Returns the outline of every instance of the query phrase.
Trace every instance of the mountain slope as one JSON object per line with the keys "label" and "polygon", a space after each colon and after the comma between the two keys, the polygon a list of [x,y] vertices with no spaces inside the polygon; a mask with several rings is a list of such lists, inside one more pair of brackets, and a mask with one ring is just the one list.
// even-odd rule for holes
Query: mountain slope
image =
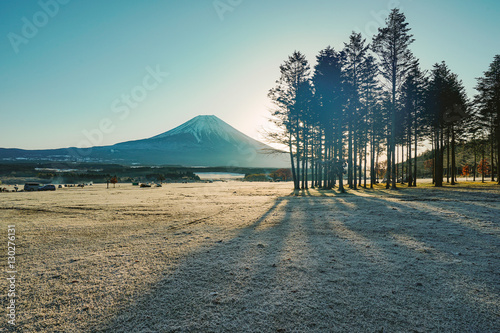
{"label": "mountain slope", "polygon": [[117,144],[111,147],[113,154],[126,155],[135,155],[142,163],[151,164],[177,164],[189,166],[235,166],[256,167],[287,166],[285,155],[279,153],[277,157],[268,153],[278,151],[243,134],[215,116],[198,116],[171,130],[147,139],[126,142]]}
{"label": "mountain slope", "polygon": [[28,150],[0,149],[0,158],[15,158],[65,160],[76,160],[80,159],[88,161],[126,164],[159,165],[208,166],[272,167],[288,167],[288,160],[287,155],[245,135],[215,116],[204,115],[196,117],[173,129],[150,138],[119,143],[111,146],[92,147],[91,149],[80,149],[74,148],[50,150]]}

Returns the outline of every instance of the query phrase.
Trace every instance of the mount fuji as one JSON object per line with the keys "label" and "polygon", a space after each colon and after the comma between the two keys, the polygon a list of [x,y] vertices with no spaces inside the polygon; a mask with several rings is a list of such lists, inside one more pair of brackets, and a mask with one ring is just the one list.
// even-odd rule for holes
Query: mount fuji
{"label": "mount fuji", "polygon": [[214,115],[200,115],[164,133],[145,139],[123,142],[108,146],[101,146],[83,149],[79,148],[72,148],[45,150],[0,149],[0,159],[9,160],[16,159],[64,161],[72,160],[83,161],[128,164],[151,165],[170,165],[220,167],[230,166],[241,167],[289,167],[289,158],[287,154],[266,145],[240,132]]}
{"label": "mount fuji", "polygon": [[147,139],[119,143],[110,147],[112,154],[118,157],[128,156],[134,159],[136,163],[147,164],[173,164],[187,166],[229,166],[252,167],[280,167],[288,165],[286,155],[240,132],[214,115],[199,115],[171,130]]}

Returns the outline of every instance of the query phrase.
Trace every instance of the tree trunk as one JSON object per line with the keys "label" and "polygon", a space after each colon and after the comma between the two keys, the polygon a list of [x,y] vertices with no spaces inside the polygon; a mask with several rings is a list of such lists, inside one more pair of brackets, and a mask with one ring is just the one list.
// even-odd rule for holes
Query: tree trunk
{"label": "tree trunk", "polygon": [[304,142],[302,162],[302,176],[301,189],[303,190],[305,189],[307,184],[306,173],[306,166],[308,155],[307,134],[306,136],[305,129],[304,129],[303,133],[304,137]]}
{"label": "tree trunk", "polygon": [[323,164],[323,188],[328,188],[328,169],[327,171],[328,165],[327,167],[329,152],[331,148],[331,142],[330,144],[331,137],[329,134],[325,139],[325,150]]}
{"label": "tree trunk", "polygon": [[372,127],[372,136],[370,146],[370,187],[372,190],[375,182],[375,171],[376,173],[375,166],[375,142],[373,130],[373,124]]}
{"label": "tree trunk", "polygon": [[408,180],[407,178],[408,183],[408,187],[410,187],[413,185],[412,166],[411,144],[411,123],[409,127],[408,139],[407,158],[407,168]]}
{"label": "tree trunk", "polygon": [[314,139],[312,139],[311,142],[311,153],[310,162],[311,180],[311,188],[315,188],[315,178],[316,174],[315,173],[316,165],[315,160],[316,156],[315,151],[315,146]]}
{"label": "tree trunk", "polygon": [[446,141],[447,159],[447,170],[446,168],[447,183],[450,183],[450,126],[448,126],[447,130]]}
{"label": "tree trunk", "polygon": [[413,186],[416,187],[417,185],[417,160],[418,156],[417,152],[418,150],[417,139],[418,141],[417,129],[416,120],[415,123],[415,128],[414,132],[415,142],[414,154],[415,158],[414,163],[414,173]]}
{"label": "tree trunk", "polygon": [[388,137],[387,148],[387,162],[386,181],[386,189],[389,189],[391,185],[392,167],[392,155],[391,142],[389,138]]}
{"label": "tree trunk", "polygon": [[[380,147],[377,147],[377,151],[375,164],[377,167],[375,168],[378,168],[379,163]],[[376,171],[376,179],[379,183],[380,180],[379,179],[379,174],[376,169],[375,173]]]}
{"label": "tree trunk", "polygon": [[396,182],[397,181],[396,176],[395,146],[396,144],[395,140],[396,118],[396,79],[397,59],[394,59],[392,75],[392,96],[391,119],[391,157],[392,161],[391,171],[392,185],[391,189],[395,190],[397,189]]}
{"label": "tree trunk", "polygon": [[294,184],[294,189],[297,189],[298,185],[297,177],[294,162],[293,149],[292,140],[292,136],[293,135],[289,134],[289,154],[290,152],[291,165],[292,177]]}
{"label": "tree trunk", "polygon": [[[496,134],[497,138],[497,177],[497,182],[499,186],[500,184],[500,126],[497,126]],[[499,124],[500,123],[500,119],[498,119]]]}
{"label": "tree trunk", "polygon": [[444,146],[445,148],[444,134],[445,134],[443,129],[441,129],[440,132],[440,139],[439,137],[440,143],[440,149],[439,153],[440,167],[441,171],[439,172],[441,185],[442,187],[444,180]]}
{"label": "tree trunk", "polygon": [[357,188],[357,183],[358,181],[357,176],[358,168],[357,164],[358,144],[357,129],[356,122],[356,118],[355,120],[356,114],[354,110],[353,115],[353,157],[353,185],[353,189],[356,190]]}
{"label": "tree trunk", "polygon": [[432,136],[431,134],[431,144],[433,148],[433,156],[432,175],[432,184],[434,184],[435,186],[436,176],[436,171],[437,155],[436,151],[437,153],[436,139],[435,141],[437,134],[435,130]]}
{"label": "tree trunk", "polygon": [[[352,135],[353,137],[352,130],[352,120],[353,119],[349,119],[348,141],[348,184],[349,188],[353,187],[352,181],[353,177],[353,165],[352,154],[353,148]],[[352,118],[352,116],[348,117]]]}
{"label": "tree trunk", "polygon": [[359,187],[364,186],[362,187],[366,188],[366,185],[364,181],[366,173],[366,143],[361,147],[360,156],[359,176]]}
{"label": "tree trunk", "polygon": [[305,140],[304,157],[303,156],[302,167],[302,189],[307,189],[308,183],[307,175],[308,161],[308,151],[307,140]]}
{"label": "tree trunk", "polygon": [[438,187],[442,187],[443,185],[443,157],[444,151],[442,147],[443,141],[443,131],[438,129],[437,128],[436,135],[436,148],[435,161],[436,159],[435,166],[435,186]]}
{"label": "tree trunk", "polygon": [[338,156],[339,166],[337,171],[339,180],[339,190],[341,193],[345,193],[345,192],[343,184],[343,150],[342,133],[340,123],[339,124],[339,137],[337,138],[338,142],[337,141],[338,147]]}
{"label": "tree trunk", "polygon": [[296,128],[296,163],[297,173],[296,171],[297,177],[296,190],[300,190],[300,145],[300,137],[299,126],[297,123]]}
{"label": "tree trunk", "polygon": [[482,177],[481,177],[482,179],[482,183],[484,183],[485,175],[485,150],[483,146],[482,153],[482,158],[481,162],[482,168],[481,173]]}
{"label": "tree trunk", "polygon": [[456,177],[456,167],[455,148],[455,134],[454,127],[452,124],[451,129],[451,172],[451,185],[455,185]]}
{"label": "tree trunk", "polygon": [[[500,117],[498,117],[497,120],[496,132],[497,156],[497,182],[499,186],[500,184]],[[500,115],[500,112],[497,113]],[[498,108],[497,111],[499,111]]]}
{"label": "tree trunk", "polygon": [[404,158],[404,141],[403,139],[401,146],[401,184],[405,183],[404,182],[405,174],[404,165],[405,167]]}
{"label": "tree trunk", "polygon": [[399,164],[398,166],[399,160],[399,148],[397,144],[396,146],[396,153],[395,151],[396,158],[395,162],[396,168],[396,182],[398,182],[399,178]]}
{"label": "tree trunk", "polygon": [[494,172],[495,159],[494,158],[494,146],[495,142],[493,132],[494,134],[494,128],[492,125],[491,142],[491,147],[490,151],[491,159],[491,181],[493,182],[495,181]]}
{"label": "tree trunk", "polygon": [[331,153],[331,146],[329,143],[325,148],[325,157],[323,169],[324,173],[324,177],[323,182],[324,183],[323,188],[328,189],[329,189],[328,164],[329,163],[328,160]]}
{"label": "tree trunk", "polygon": [[364,167],[363,180],[364,184],[363,186],[366,190],[367,186],[367,151],[368,145],[366,142],[364,149]]}
{"label": "tree trunk", "polygon": [[[475,183],[476,179],[477,162],[477,151],[475,147],[473,147],[474,155],[474,159],[473,176],[473,180]],[[472,144],[475,145],[475,144],[476,143]]]}

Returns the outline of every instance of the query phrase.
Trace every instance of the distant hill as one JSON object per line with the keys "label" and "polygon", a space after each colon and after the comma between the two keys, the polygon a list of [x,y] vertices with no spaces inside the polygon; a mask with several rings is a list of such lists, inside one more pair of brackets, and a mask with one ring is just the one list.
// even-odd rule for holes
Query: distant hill
{"label": "distant hill", "polygon": [[[484,157],[490,165],[491,163],[490,147],[486,145],[474,148],[471,143],[464,144],[459,142],[456,146],[456,156],[455,156],[457,171],[457,175],[460,177],[462,173],[462,168],[467,164],[471,170],[476,170],[476,177],[480,177],[480,175],[475,168],[480,162],[482,158],[482,149],[484,149]],[[418,155],[417,160],[418,177],[425,177],[429,178],[432,177],[432,170],[430,166],[426,167],[424,162],[433,160],[434,156],[434,150],[427,150]],[[451,151],[450,154],[450,161],[448,164],[448,156],[446,147],[445,146],[443,157],[444,166],[445,170],[444,174],[446,179],[446,170],[449,163],[451,167]],[[398,168],[401,168],[401,163],[398,163]],[[469,178],[473,177],[471,172],[471,174]],[[406,161],[404,164],[406,169]]]}
{"label": "distant hill", "polygon": [[247,136],[215,116],[211,115],[200,115],[175,128],[161,134],[146,139],[124,142],[109,146],[102,146],[83,149],[75,148],[68,148],[45,150],[29,150],[0,148],[0,160],[39,160],[62,161],[78,161],[91,162],[148,165],[172,165],[213,167],[215,166],[258,167],[289,167],[288,155]]}

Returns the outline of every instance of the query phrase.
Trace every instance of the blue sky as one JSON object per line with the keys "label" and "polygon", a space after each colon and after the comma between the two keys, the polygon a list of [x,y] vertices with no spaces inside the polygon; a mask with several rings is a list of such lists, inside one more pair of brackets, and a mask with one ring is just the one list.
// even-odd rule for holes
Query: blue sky
{"label": "blue sky", "polygon": [[405,14],[416,40],[411,48],[424,69],[431,69],[433,64],[444,60],[463,82],[470,96],[474,93],[475,78],[482,75],[500,49],[500,2],[492,0],[475,1],[387,0],[328,1],[324,0],[252,0],[166,0],[122,1],[72,0],[10,1],[1,0],[0,5],[0,147],[37,149],[110,144],[153,136],[166,131],[200,114],[214,114],[246,134],[261,139],[259,132],[267,125],[270,103],[266,94],[279,76],[279,66],[295,49],[305,53],[313,67],[316,54],[328,45],[341,49],[352,31],[362,32],[369,41],[392,7],[400,7]]}

